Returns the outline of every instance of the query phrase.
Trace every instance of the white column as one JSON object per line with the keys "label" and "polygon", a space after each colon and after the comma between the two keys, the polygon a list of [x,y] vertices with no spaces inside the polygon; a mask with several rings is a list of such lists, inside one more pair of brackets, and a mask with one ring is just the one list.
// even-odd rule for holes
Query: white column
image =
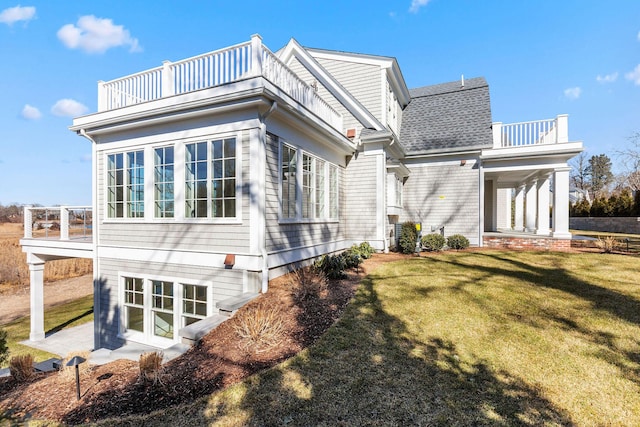
{"label": "white column", "polygon": [[258,76],[262,75],[262,38],[259,34],[255,34],[251,36],[252,60],[252,76]]}
{"label": "white column", "polygon": [[175,94],[175,88],[173,76],[173,72],[171,67],[172,63],[167,60],[163,61],[162,82],[162,97],[166,97],[171,96]]}
{"label": "white column", "polygon": [[498,215],[498,221],[497,228],[499,229],[512,230],[512,189],[508,188],[509,189],[498,189],[498,207],[497,211]]}
{"label": "white column", "polygon": [[60,209],[60,240],[69,240],[69,209],[61,206]]}
{"label": "white column", "polygon": [[548,235],[549,233],[549,177],[539,178],[537,187],[538,195],[538,217],[536,234],[541,235]]}
{"label": "white column", "polygon": [[526,232],[536,232],[536,221],[538,209],[537,208],[537,182],[538,181],[534,180],[527,183],[525,191],[526,204]]}
{"label": "white column", "polygon": [[44,329],[44,270],[45,262],[29,254],[28,259],[30,274],[30,322],[31,326],[30,333],[30,341],[37,341],[45,338]]}
{"label": "white column", "polygon": [[524,186],[521,186],[516,189],[515,200],[515,212],[514,227],[514,231],[524,231]]}
{"label": "white column", "polygon": [[570,239],[571,235],[569,232],[569,174],[570,168],[556,169],[554,175],[553,217],[553,237]]}

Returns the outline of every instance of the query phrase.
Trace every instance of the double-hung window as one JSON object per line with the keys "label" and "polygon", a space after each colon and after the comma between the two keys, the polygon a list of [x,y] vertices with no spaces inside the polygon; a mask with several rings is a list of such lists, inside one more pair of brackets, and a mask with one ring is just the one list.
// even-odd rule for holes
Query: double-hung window
{"label": "double-hung window", "polygon": [[123,153],[118,153],[107,155],[107,218],[140,218],[144,217],[144,152],[142,150]]}
{"label": "double-hung window", "polygon": [[285,218],[295,218],[296,214],[297,196],[296,192],[297,160],[297,150],[291,146],[283,144],[281,152],[282,157],[281,162],[282,167],[281,182],[282,206],[282,216]]}
{"label": "double-hung window", "polygon": [[185,217],[190,218],[235,218],[237,214],[237,194],[238,176],[236,144],[236,138],[226,138],[212,141],[186,144],[185,149]]}
{"label": "double-hung window", "polygon": [[302,218],[324,218],[325,196],[325,162],[319,159],[304,153],[303,156],[303,183]]}

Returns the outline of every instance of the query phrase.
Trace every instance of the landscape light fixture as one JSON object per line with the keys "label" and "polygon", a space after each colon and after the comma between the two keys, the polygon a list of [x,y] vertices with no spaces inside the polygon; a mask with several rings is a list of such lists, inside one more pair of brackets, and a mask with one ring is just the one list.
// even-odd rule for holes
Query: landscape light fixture
{"label": "landscape light fixture", "polygon": [[76,387],[77,395],[77,400],[79,401],[81,396],[80,395],[79,369],[79,365],[87,361],[83,357],[77,356],[75,356],[69,360],[66,365],[67,366],[75,366]]}

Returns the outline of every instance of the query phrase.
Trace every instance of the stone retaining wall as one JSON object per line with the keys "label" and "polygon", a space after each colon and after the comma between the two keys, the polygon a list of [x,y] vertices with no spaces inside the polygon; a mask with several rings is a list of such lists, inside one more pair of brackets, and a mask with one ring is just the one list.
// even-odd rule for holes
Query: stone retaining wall
{"label": "stone retaining wall", "polygon": [[640,217],[571,217],[569,223],[570,229],[577,230],[583,230],[609,232],[617,233],[640,234]]}

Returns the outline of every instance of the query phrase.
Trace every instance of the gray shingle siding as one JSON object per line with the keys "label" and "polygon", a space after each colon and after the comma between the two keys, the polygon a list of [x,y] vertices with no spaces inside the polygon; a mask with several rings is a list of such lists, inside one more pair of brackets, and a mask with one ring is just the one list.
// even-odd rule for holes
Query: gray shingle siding
{"label": "gray shingle siding", "polygon": [[406,151],[407,155],[413,155],[487,148],[492,146],[491,115],[489,88],[485,78],[475,78],[466,80],[463,88],[460,81],[418,88],[410,90],[411,101],[403,113],[400,140]]}

